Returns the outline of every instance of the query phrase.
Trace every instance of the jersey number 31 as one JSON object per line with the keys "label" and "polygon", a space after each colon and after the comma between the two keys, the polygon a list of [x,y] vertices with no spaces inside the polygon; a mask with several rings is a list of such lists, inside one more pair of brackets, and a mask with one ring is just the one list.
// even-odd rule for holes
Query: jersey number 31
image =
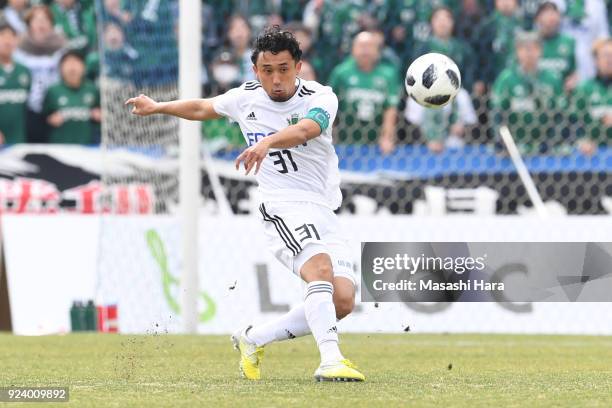
{"label": "jersey number 31", "polygon": [[[276,151],[269,153],[269,156],[277,159],[273,163],[274,166],[277,166],[277,169],[280,173],[285,174],[289,172],[289,169],[287,165],[287,160],[288,160],[292,167],[293,171],[297,171],[298,169],[297,165],[293,159],[290,150],[282,150],[280,151]],[[286,160],[284,156],[286,156]]]}

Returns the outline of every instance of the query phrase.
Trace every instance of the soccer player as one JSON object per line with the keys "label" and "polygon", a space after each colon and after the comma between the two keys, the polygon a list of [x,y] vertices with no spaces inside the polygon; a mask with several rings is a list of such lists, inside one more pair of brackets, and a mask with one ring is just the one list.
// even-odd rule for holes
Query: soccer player
{"label": "soccer player", "polygon": [[269,247],[277,259],[307,283],[303,302],[278,319],[259,326],[245,328],[232,336],[234,347],[241,352],[240,370],[247,379],[260,380],[260,366],[266,344],[312,333],[320,351],[321,363],[314,375],[317,381],[362,381],[366,378],[339,350],[336,322],[353,310],[356,282],[346,242],[341,236],[335,211],[341,203],[338,162],[332,143],[331,127],[337,112],[338,100],[332,89],[313,81],[299,79],[301,51],[293,35],[274,26],[263,32],[255,41],[252,54],[253,70],[257,78],[214,98],[163,102],[157,102],[142,94],[125,102],[133,105],[132,113],[143,116],[160,113],[191,120],[210,120],[224,116],[238,122],[248,146],[235,161],[236,169],[243,165],[247,175],[252,171],[256,174],[262,199],[260,210]]}

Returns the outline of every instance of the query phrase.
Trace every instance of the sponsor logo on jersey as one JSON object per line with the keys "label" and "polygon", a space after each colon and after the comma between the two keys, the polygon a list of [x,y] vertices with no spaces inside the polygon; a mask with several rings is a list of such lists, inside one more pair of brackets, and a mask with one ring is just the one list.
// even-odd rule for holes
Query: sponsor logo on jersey
{"label": "sponsor logo on jersey", "polygon": [[246,120],[252,121],[257,120],[257,119],[254,112],[250,112],[250,113],[246,118]]}

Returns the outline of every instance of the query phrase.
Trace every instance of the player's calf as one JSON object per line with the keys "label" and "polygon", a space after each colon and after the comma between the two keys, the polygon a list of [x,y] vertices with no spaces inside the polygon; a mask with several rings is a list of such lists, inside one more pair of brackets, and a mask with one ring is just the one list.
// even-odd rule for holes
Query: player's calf
{"label": "player's calf", "polygon": [[349,315],[353,310],[355,302],[355,289],[353,283],[348,279],[341,277],[335,277],[333,283],[334,288],[333,301],[335,307],[337,320],[340,320]]}

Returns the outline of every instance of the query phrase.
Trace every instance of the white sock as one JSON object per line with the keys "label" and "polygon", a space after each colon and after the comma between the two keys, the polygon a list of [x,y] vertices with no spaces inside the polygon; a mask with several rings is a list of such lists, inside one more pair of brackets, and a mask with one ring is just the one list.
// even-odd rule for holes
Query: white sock
{"label": "white sock", "polygon": [[282,316],[269,322],[253,327],[247,332],[247,337],[259,346],[265,345],[274,341],[280,341],[299,337],[310,334],[310,328],[306,320],[304,303],[301,303]]}
{"label": "white sock", "polygon": [[336,323],[336,316],[335,307],[333,301],[333,286],[330,282],[322,281],[313,281],[307,284],[304,304],[306,319],[319,348],[322,363],[328,363],[342,360],[343,358],[338,346],[338,337]]}

